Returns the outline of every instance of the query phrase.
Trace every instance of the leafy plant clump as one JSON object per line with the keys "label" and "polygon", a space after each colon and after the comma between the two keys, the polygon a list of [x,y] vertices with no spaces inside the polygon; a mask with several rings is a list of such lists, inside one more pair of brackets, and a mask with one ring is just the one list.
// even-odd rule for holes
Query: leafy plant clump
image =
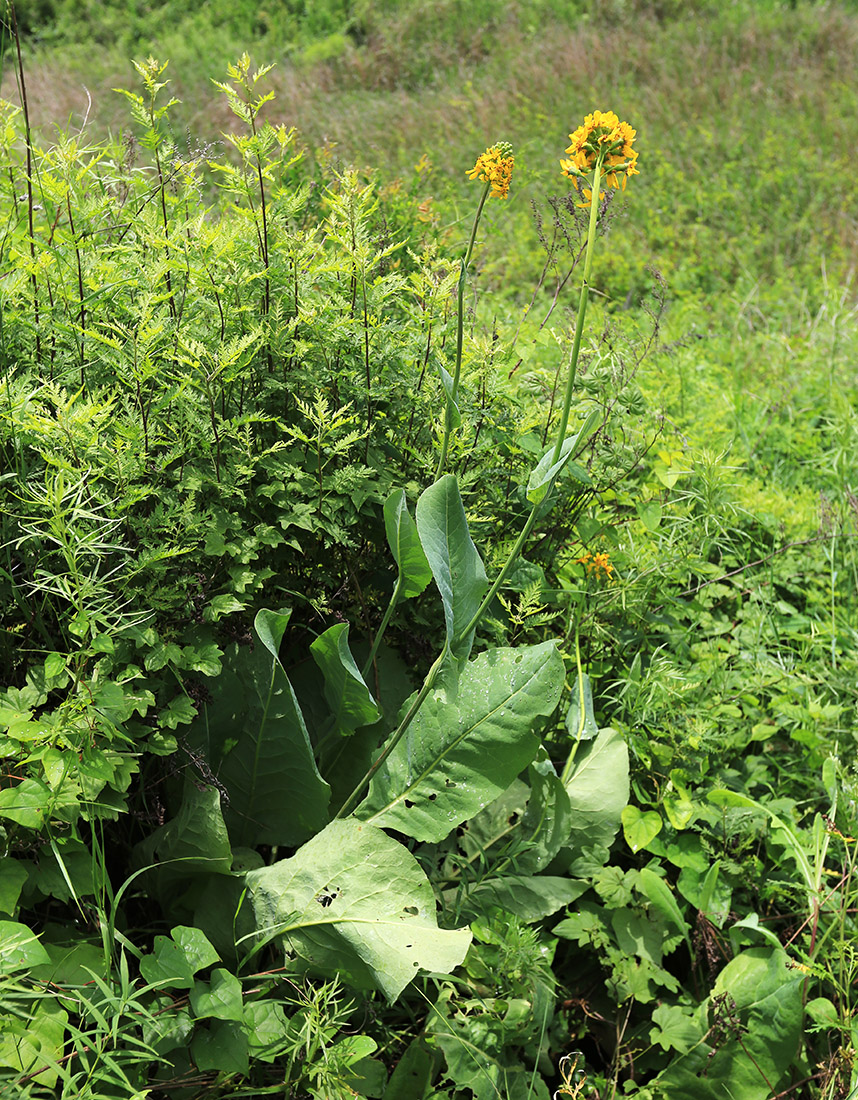
{"label": "leafy plant clump", "polygon": [[[519,168],[511,144],[495,140],[469,172],[474,216],[441,230],[426,162],[394,183],[305,146],[294,130],[269,122],[268,72],[243,55],[215,85],[238,124],[224,147],[181,148],[172,137],[168,68],[153,58],[136,63],[138,89],[124,92],[135,128],[121,144],[88,142],[85,131],[43,145],[23,106],[4,105],[3,266],[1,443],[4,460],[0,833],[0,1082],[21,1097],[468,1097],[633,1096],[844,1097],[855,1085],[851,945],[854,924],[855,498],[854,397],[840,366],[857,333],[849,296],[831,291],[766,380],[768,403],[758,404],[734,341],[707,336],[704,368],[695,338],[675,333],[661,282],[625,319],[593,294],[617,197],[638,185],[637,133],[610,111],[595,111],[569,136],[562,193],[536,218],[544,268],[526,312],[474,296],[476,258],[489,254]],[[764,325],[742,338],[767,348]],[[712,395],[733,392],[728,415]]]}

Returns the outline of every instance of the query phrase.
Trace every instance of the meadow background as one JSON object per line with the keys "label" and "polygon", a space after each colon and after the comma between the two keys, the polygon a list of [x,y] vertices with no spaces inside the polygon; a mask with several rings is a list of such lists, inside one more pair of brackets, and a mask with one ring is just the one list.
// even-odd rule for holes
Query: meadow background
{"label": "meadow background", "polygon": [[[494,0],[219,3],[21,0],[3,16],[0,212],[0,668],[0,1093],[16,1097],[188,1097],[578,1098],[843,1100],[858,1095],[855,940],[858,450],[855,149],[858,145],[858,5],[806,0]],[[573,410],[581,437],[523,552],[444,691],[425,704],[425,775],[406,801],[376,778],[356,812],[341,815],[456,621],[480,601],[479,556],[495,577],[528,516],[527,478],[552,436],[576,313],[584,223],[558,166],[571,132],[592,109],[612,110],[636,128],[640,173],[604,210]],[[456,335],[456,282],[480,188],[466,177],[479,152],[501,139],[516,151],[510,198],[487,201],[467,286],[462,389],[446,481],[434,477]],[[512,677],[528,700],[498,727],[473,699],[494,697]],[[479,750],[430,749],[468,711]],[[428,579],[452,558],[471,580],[442,596]],[[426,534],[443,511],[444,537]]]}

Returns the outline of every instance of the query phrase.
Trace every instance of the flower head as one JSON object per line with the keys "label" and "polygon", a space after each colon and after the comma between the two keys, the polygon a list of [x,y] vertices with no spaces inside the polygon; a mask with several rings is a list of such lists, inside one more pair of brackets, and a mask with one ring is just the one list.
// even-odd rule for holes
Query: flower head
{"label": "flower head", "polygon": [[[583,125],[569,135],[571,143],[566,150],[568,158],[560,161],[563,174],[571,178],[575,187],[579,190],[579,178],[589,176],[598,164],[604,173],[606,183],[613,188],[625,188],[628,176],[639,174],[636,164],[638,153],[633,147],[636,132],[627,122],[621,122],[613,112],[596,111],[586,117]],[[588,206],[592,191],[584,187],[583,194]]]}
{"label": "flower head", "polygon": [[583,565],[586,571],[588,577],[592,577],[598,580],[603,577],[608,581],[613,581],[614,567],[610,561],[609,555],[606,551],[595,554],[587,552],[581,557],[576,559],[576,563]]}
{"label": "flower head", "polygon": [[514,164],[514,157],[512,153],[512,146],[507,142],[499,142],[478,156],[475,166],[467,173],[470,179],[478,179],[491,185],[491,193],[493,197],[504,198],[508,197],[510,182]]}

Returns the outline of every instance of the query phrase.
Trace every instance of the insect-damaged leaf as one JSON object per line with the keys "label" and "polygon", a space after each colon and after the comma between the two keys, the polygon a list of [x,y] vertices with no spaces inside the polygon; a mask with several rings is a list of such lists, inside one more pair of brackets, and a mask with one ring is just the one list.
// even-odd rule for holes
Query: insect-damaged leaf
{"label": "insect-damaged leaf", "polygon": [[302,959],[308,969],[328,973],[344,973],[355,987],[378,987],[392,1002],[421,970],[448,973],[463,960],[471,939],[468,930],[444,931],[437,927],[435,898],[432,887],[415,858],[403,846],[376,827],[352,820],[335,820],[288,859],[247,874],[246,880],[261,942],[279,937],[285,950]]}
{"label": "insect-damaged leaf", "polygon": [[540,742],[531,729],[537,717],[550,715],[557,704],[564,682],[564,667],[553,641],[535,646],[487,651],[462,667],[459,678],[428,697],[406,733],[371,782],[368,796],[355,812],[359,818],[424,841],[438,841],[501,794],[536,755]]}

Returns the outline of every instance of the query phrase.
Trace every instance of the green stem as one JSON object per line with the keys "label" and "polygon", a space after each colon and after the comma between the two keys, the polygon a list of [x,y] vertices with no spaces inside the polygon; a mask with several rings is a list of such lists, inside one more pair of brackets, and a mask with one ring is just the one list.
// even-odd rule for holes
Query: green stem
{"label": "green stem", "polygon": [[579,623],[576,621],[575,634],[575,651],[577,675],[579,715],[578,729],[572,746],[561,776],[561,782],[565,787],[572,770],[577,750],[583,732],[586,716],[584,704],[584,692],[583,671],[580,652],[579,629]]}
{"label": "green stem", "polygon": [[[598,213],[601,161],[598,161],[595,169],[591,196],[589,228],[581,292],[570,366],[562,415],[558,430],[552,460],[552,464],[558,460],[568,424],[584,320],[586,312],[589,282]],[[517,560],[535,523],[541,501],[533,504],[525,525],[500,573],[467,626],[460,632],[455,641],[467,636],[475,627],[492,601]],[[543,499],[548,499],[554,486],[551,482]]]}
{"label": "green stem", "polygon": [[335,816],[335,820],[345,818],[355,809],[364,791],[369,785],[373,777],[395,748],[409,727],[432,688],[443,664],[450,651],[449,640],[444,646],[439,656],[428,671],[421,688],[400,724],[376,759]]}
{"label": "green stem", "polygon": [[400,573],[397,578],[389,603],[381,623],[375,635],[369,655],[362,670],[362,676],[364,681],[373,665],[380,644],[400,595],[402,587],[402,574]]}
{"label": "green stem", "polygon": [[435,478],[436,482],[442,475],[445,467],[452,428],[453,412],[458,391],[461,369],[463,345],[464,294],[467,277],[467,271],[471,260],[480,219],[491,187],[491,183],[486,183],[475,214],[468,246],[461,263],[458,287],[457,312],[457,334],[456,357],[451,391],[447,395],[444,433]]}
{"label": "green stem", "polygon": [[602,164],[600,159],[595,167],[590,204],[590,216],[582,282],[569,372],[560,424],[558,430],[552,462],[556,462],[559,458],[569,419],[572,397],[577,371],[577,366],[589,293],[589,283],[598,216],[600,180]]}

